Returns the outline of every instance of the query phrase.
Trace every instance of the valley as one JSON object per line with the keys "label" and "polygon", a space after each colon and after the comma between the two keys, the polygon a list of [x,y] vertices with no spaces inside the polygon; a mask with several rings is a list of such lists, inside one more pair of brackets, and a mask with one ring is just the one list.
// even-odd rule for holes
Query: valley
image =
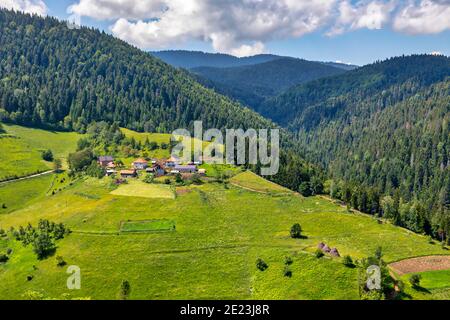
{"label": "valley", "polygon": [[[73,26],[51,15],[33,15],[0,7],[0,300],[401,300],[450,300],[450,58],[440,53],[402,55],[359,66],[337,62],[313,61],[266,53],[247,56],[179,50],[148,51],[111,33],[85,26]],[[186,160],[175,152],[181,137],[171,138],[173,130],[194,131],[200,121],[203,134],[190,141],[204,150],[188,150]],[[270,176],[263,173],[268,163],[276,169]],[[226,151],[234,151],[224,165],[221,161]],[[244,133],[228,140],[228,131]],[[196,154],[215,145],[219,146],[209,153]]]}
{"label": "valley", "polygon": [[[169,185],[173,197],[152,197],[159,185],[145,191],[136,182],[130,181],[127,192],[116,192],[122,188],[114,185],[109,177],[101,178],[81,177],[65,184],[54,194],[48,192],[53,181],[66,177],[65,173],[54,174],[0,186],[0,203],[5,202],[8,206],[0,214],[0,229],[37,224],[41,218],[63,223],[73,232],[58,242],[55,255],[42,260],[36,258],[30,247],[25,247],[9,236],[0,240],[2,250],[13,249],[8,262],[0,265],[0,298],[24,299],[33,294],[43,298],[61,298],[65,296],[73,298],[115,299],[121,282],[126,279],[132,287],[130,299],[281,299],[358,299],[358,268],[350,268],[343,265],[342,258],[315,257],[317,245],[322,242],[337,248],[342,256],[349,255],[355,260],[370,256],[380,245],[387,263],[413,257],[448,254],[438,243],[430,244],[427,238],[355,211],[351,211],[322,197],[303,197],[248,172],[235,170],[229,184],[207,181],[197,185]],[[436,286],[435,273],[424,272],[424,284],[431,283],[427,294],[406,287],[410,299],[437,299],[448,298],[450,288],[440,285]],[[62,257],[67,264],[81,267],[82,289],[75,293],[66,288],[66,267],[57,266],[56,256]],[[294,223],[300,223],[305,237],[301,239],[291,239],[289,229]],[[292,258],[291,277],[282,275],[286,257]],[[255,263],[259,257],[269,265],[264,272],[257,270]],[[148,227],[131,224],[146,221],[154,221]],[[122,226],[124,222],[131,223],[126,233]],[[142,197],[139,192],[149,192],[149,197]],[[167,229],[167,222],[173,223],[173,229]]]}

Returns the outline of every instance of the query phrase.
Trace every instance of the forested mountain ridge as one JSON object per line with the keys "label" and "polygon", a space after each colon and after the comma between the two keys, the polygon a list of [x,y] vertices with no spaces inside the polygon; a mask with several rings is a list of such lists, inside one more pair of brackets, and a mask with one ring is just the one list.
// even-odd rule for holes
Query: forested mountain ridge
{"label": "forested mountain ridge", "polygon": [[65,23],[49,17],[44,18],[0,9],[0,121],[8,121],[28,125],[83,131],[90,122],[104,120],[110,122],[116,122],[125,127],[142,131],[169,132],[174,129],[191,125],[194,120],[203,120],[205,126],[213,128],[248,128],[273,127],[272,123],[248,109],[200,85],[185,71],[176,69],[142,51],[104,33],[89,28],[69,29]]}
{"label": "forested mountain ridge", "polygon": [[450,134],[449,126],[450,114],[450,58],[442,56],[421,55],[395,58],[358,69],[338,76],[317,80],[295,88],[267,103],[261,112],[295,132],[308,160],[321,165],[327,169],[334,182],[331,187],[331,193],[362,211],[375,214],[383,214],[398,224],[415,231],[437,235],[440,230],[448,234],[450,230]]}
{"label": "forested mountain ridge", "polygon": [[263,54],[247,57],[243,57],[241,58],[226,54],[218,53],[208,53],[197,51],[175,50],[169,50],[167,51],[163,51],[151,52],[151,54],[169,64],[173,66],[188,69],[200,67],[210,67],[225,68],[258,64],[278,59],[281,57],[269,54]]}
{"label": "forested mountain ridge", "polygon": [[[292,88],[278,96],[265,102],[258,111],[263,115],[286,127],[290,127],[295,130],[300,128],[311,129],[322,121],[329,121],[341,117],[344,113],[355,112],[354,116],[365,112],[359,102],[363,100],[373,99],[371,106],[373,111],[402,100],[414,94],[417,90],[443,80],[450,75],[450,59],[444,56],[422,55],[415,55],[404,57],[397,57],[382,61],[353,70],[340,75],[315,80]],[[383,92],[396,86],[402,86],[407,83],[411,84],[407,87],[388,96]],[[373,96],[382,94],[381,101],[374,100]]]}
{"label": "forested mountain ridge", "polygon": [[[199,81],[206,86],[213,88],[222,94],[226,95],[235,99],[242,103],[255,109],[266,99],[277,95],[293,86],[324,77],[340,74],[346,72],[343,69],[326,65],[327,64],[291,58],[281,58],[279,59],[254,65],[228,68],[222,68],[204,67],[194,68],[190,71],[200,76]],[[206,77],[206,81],[201,80]]]}

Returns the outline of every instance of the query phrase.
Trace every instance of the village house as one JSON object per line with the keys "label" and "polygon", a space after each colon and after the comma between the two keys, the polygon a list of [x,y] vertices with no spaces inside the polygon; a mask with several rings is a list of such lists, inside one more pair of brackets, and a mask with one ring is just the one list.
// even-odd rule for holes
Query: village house
{"label": "village house", "polygon": [[107,167],[110,164],[114,162],[114,158],[111,156],[100,156],[98,159],[98,164],[103,167]]}
{"label": "village house", "polygon": [[180,164],[181,162],[180,158],[179,158],[175,156],[171,156],[170,158],[165,161],[165,166],[172,168]]}
{"label": "village house", "polygon": [[136,160],[132,163],[133,168],[137,170],[146,170],[144,169],[148,168],[148,161],[144,159],[141,158]]}
{"label": "village house", "polygon": [[116,174],[116,170],[112,169],[107,169],[106,172],[106,176],[110,176]]}
{"label": "village house", "polygon": [[134,178],[138,175],[137,174],[136,170],[132,169],[134,170],[121,170],[120,173],[121,177],[124,178]]}
{"label": "village house", "polygon": [[197,172],[197,166],[193,165],[176,165],[173,171],[177,171],[177,173],[188,173],[192,174]]}
{"label": "village house", "polygon": [[160,176],[164,176],[165,175],[165,171],[163,167],[159,164],[155,164],[151,167],[148,167],[146,170],[147,173],[151,173],[158,177]]}
{"label": "village house", "polygon": [[198,174],[203,176],[206,175],[206,169],[198,169]]}

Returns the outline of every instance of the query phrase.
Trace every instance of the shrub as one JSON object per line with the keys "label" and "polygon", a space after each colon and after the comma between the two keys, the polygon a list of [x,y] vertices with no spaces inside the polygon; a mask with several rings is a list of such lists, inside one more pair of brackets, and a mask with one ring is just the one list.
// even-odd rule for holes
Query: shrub
{"label": "shrub", "polygon": [[315,252],[315,253],[316,258],[322,258],[324,255],[325,254],[321,251],[323,250],[317,249]]}
{"label": "shrub", "polygon": [[291,269],[287,266],[286,265],[283,272],[285,277],[290,277],[288,278],[292,277],[292,273]]}
{"label": "shrub", "polygon": [[183,179],[180,173],[177,173],[176,176],[176,183],[180,184],[183,183]]}
{"label": "shrub", "polygon": [[4,202],[2,205],[3,210],[4,209],[8,208],[7,207],[7,206]]}
{"label": "shrub", "polygon": [[6,252],[8,254],[6,255],[11,255],[11,254],[13,250],[10,248],[8,248]]}
{"label": "shrub", "polygon": [[0,263],[6,263],[9,259],[9,257],[5,254],[0,254]]}
{"label": "shrub", "polygon": [[290,256],[286,256],[288,257],[285,257],[285,265],[289,265],[293,264],[293,260]]}
{"label": "shrub", "polygon": [[412,286],[415,287],[415,288],[420,286],[420,281],[421,283],[422,276],[418,274],[414,274],[410,276],[409,281]]}
{"label": "shrub", "polygon": [[262,260],[263,259],[258,258],[256,264],[257,269],[261,271],[265,271],[268,267],[267,263]]}
{"label": "shrub", "polygon": [[46,161],[53,161],[54,157],[53,158],[53,154],[51,150],[46,150],[42,152],[42,159]]}
{"label": "shrub", "polygon": [[131,287],[129,282],[127,280],[123,280],[120,287],[119,292],[119,299],[124,300],[128,299],[129,295],[131,291]]}
{"label": "shrub", "polygon": [[376,259],[380,260],[383,256],[382,247],[378,246],[380,247],[377,247],[374,255]]}
{"label": "shrub", "polygon": [[64,260],[63,257],[59,256],[56,257],[57,265],[58,267],[62,267],[66,265],[67,264]]}
{"label": "shrub", "polygon": [[146,175],[143,181],[146,183],[150,184],[151,183],[154,181],[154,175],[150,173]]}
{"label": "shrub", "polygon": [[296,223],[291,227],[290,234],[291,238],[297,239],[302,237],[302,229],[300,225],[301,224]]}
{"label": "shrub", "polygon": [[311,186],[309,182],[302,182],[299,187],[299,191],[304,197],[308,197],[312,195],[313,193]]}
{"label": "shrub", "polygon": [[342,261],[345,266],[349,267],[353,267],[354,265],[354,263],[351,257],[352,256],[347,255],[343,257],[343,261]]}

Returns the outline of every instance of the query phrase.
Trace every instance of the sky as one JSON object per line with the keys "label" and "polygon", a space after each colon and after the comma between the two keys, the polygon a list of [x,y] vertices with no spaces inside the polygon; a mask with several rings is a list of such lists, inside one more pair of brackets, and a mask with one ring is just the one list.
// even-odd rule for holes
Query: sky
{"label": "sky", "polygon": [[246,56],[263,53],[269,53],[320,61],[334,61],[362,65],[402,54],[427,53],[450,55],[450,0],[0,0],[0,6],[41,15],[48,15],[101,29],[144,50],[156,50],[179,49],[226,53],[238,56]]}

